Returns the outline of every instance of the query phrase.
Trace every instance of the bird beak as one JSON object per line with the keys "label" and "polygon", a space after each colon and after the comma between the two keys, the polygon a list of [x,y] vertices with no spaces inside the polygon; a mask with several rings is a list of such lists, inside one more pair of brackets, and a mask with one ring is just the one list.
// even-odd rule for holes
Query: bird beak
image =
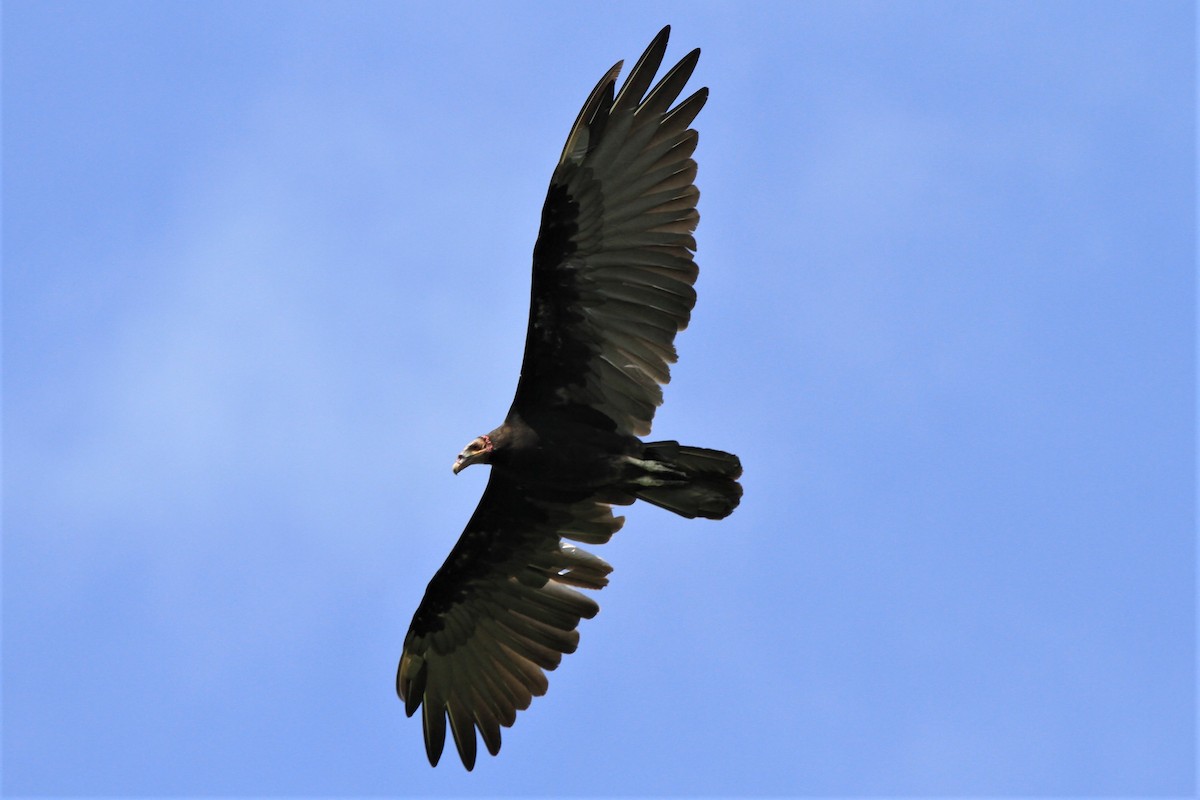
{"label": "bird beak", "polygon": [[459,453],[452,468],[453,472],[457,474],[468,466],[477,463],[488,463],[491,450],[491,442],[489,436],[481,436],[474,440]]}

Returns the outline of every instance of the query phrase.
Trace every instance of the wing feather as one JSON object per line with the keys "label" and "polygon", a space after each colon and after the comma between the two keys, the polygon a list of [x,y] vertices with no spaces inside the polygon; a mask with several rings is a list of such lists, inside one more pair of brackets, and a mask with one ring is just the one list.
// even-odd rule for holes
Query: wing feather
{"label": "wing feather", "polygon": [[690,52],[665,74],[640,104],[637,113],[658,116],[664,115],[679,96],[694,70],[698,62],[700,51],[698,47]]}
{"label": "wing feather", "polygon": [[472,770],[476,760],[477,748],[474,720],[468,710],[472,704],[471,699],[464,697],[465,692],[463,687],[469,686],[466,676],[456,674],[460,671],[457,664],[451,669],[454,669],[453,678],[455,682],[455,691],[447,708],[451,733],[462,762],[468,771]]}
{"label": "wing feather", "polygon": [[636,63],[615,101],[613,105],[614,110],[628,112],[633,111],[650,85],[662,62],[666,49],[670,30],[670,26],[664,26],[655,37]]}

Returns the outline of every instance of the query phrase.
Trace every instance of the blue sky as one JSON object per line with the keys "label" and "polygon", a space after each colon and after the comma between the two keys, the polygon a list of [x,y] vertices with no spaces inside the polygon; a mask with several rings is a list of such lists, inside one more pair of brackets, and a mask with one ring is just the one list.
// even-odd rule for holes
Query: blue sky
{"label": "blue sky", "polygon": [[[3,787],[6,794],[821,795],[1186,795],[1195,789],[1195,10],[1190,3],[1045,2],[556,4],[6,2],[3,20],[4,334]],[[486,469],[451,476],[450,463],[463,444],[501,421],[516,383],[527,311],[530,254],[549,173],[586,92],[616,59],[633,60],[666,22],[674,26],[668,61],[703,47],[694,83],[713,92],[700,120],[699,301],[653,435],[739,452],[746,467],[744,504],[725,522],[686,521],[649,506],[629,509],[626,528],[598,553],[616,567],[597,618],[493,758],[466,775],[450,757],[435,771],[393,691],[394,668],[413,608],[476,504]]]}

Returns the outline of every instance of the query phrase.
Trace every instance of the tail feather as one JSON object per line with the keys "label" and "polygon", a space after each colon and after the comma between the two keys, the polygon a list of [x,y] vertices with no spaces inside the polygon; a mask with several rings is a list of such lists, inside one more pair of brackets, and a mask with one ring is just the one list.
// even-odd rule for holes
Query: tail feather
{"label": "tail feather", "polygon": [[640,468],[640,474],[634,478],[630,490],[637,498],[689,518],[723,519],[739,505],[743,489],[737,480],[742,474],[741,463],[737,456],[723,451],[679,445],[676,441],[651,442],[645,445],[642,458],[634,463]]}

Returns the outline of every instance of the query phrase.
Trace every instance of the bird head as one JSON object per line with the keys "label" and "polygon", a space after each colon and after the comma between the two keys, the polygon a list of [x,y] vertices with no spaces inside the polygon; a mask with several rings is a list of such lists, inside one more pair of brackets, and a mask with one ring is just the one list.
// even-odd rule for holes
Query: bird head
{"label": "bird head", "polygon": [[484,435],[471,441],[457,457],[452,469],[455,475],[463,469],[475,463],[489,463],[494,448],[490,436]]}

